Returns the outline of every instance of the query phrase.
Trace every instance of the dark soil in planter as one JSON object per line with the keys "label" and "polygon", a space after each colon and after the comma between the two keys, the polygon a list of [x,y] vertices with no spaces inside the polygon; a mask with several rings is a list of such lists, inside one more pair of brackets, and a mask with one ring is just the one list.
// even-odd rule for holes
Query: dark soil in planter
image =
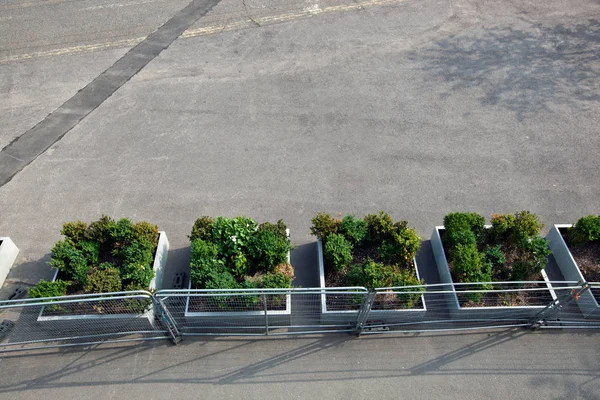
{"label": "dark soil in planter", "polygon": [[[264,312],[264,305],[262,296],[246,296],[214,296],[208,297],[200,296],[196,297],[190,296],[188,312],[238,312],[259,311]],[[277,295],[269,295],[266,297],[267,311],[285,311],[287,298],[285,294]]]}
{"label": "dark soil in planter", "polygon": [[[511,306],[515,307],[520,306],[544,306],[549,304],[553,300],[549,290],[542,290],[530,292],[500,292],[502,293],[490,292],[482,293],[480,299],[473,299],[473,293],[461,294],[459,290],[484,290],[484,287],[455,285],[455,289],[457,293],[458,300],[461,307],[501,307]],[[545,283],[534,284],[510,285],[498,285],[494,289],[530,289],[536,288],[548,289]],[[516,250],[510,248],[501,244],[505,257],[505,265],[510,266],[518,260]],[[449,251],[445,238],[445,230],[440,230],[440,234],[444,248],[445,255],[449,266],[453,282],[463,282],[456,277],[453,271],[449,256]],[[510,279],[506,271],[493,271],[492,282],[509,282]],[[496,244],[487,242],[478,243],[479,250],[481,251],[488,245],[494,245]],[[542,282],[544,279],[541,273],[529,280],[536,280]]]}
{"label": "dark soil in planter", "polygon": [[[580,245],[572,245],[569,241],[565,229],[560,232],[568,246],[570,251],[578,266],[584,278],[588,282],[600,282],[600,240],[593,241]],[[593,288],[592,292],[597,301],[600,302],[600,288]]]}
{"label": "dark soil in planter", "polygon": [[[378,243],[368,243],[362,246],[354,248],[352,252],[353,258],[349,266],[340,271],[336,271],[328,265],[324,259],[325,277],[325,287],[342,287],[349,286],[345,279],[351,266],[357,264],[362,264],[369,259],[379,262]],[[351,311],[359,309],[365,296],[361,294],[327,294],[326,299],[327,311]],[[382,310],[409,309],[407,306],[397,294],[377,295],[372,310]],[[409,269],[415,272],[415,266],[412,260],[400,268],[404,270]],[[416,309],[423,308],[422,298],[419,294],[419,299],[410,309]]]}

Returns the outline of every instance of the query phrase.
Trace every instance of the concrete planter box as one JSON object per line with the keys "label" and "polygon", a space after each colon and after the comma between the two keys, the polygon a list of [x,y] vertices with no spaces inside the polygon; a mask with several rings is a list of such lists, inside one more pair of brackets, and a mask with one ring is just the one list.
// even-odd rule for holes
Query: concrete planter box
{"label": "concrete planter box", "polygon": [[[53,322],[61,329],[68,329],[69,326],[75,327],[82,326],[82,322],[85,321],[85,328],[105,324],[107,320],[111,320],[110,326],[113,330],[121,324],[127,325],[129,331],[132,327],[132,320],[139,320],[134,325],[141,329],[145,328],[150,329],[155,323],[155,313],[154,306],[150,305],[143,313],[135,314],[131,313],[115,314],[94,314],[44,315],[45,307],[41,307],[37,321],[49,324]],[[161,231],[159,234],[159,238],[153,264],[154,277],[150,283],[149,287],[149,291],[158,290],[162,288],[164,274],[168,253],[169,243],[165,232]],[[59,272],[56,268],[52,282],[56,280]]]}
{"label": "concrete planter box", "polygon": [[[195,296],[187,296],[184,317],[188,323],[199,326],[206,325],[214,326],[219,325],[236,325],[265,326],[265,314],[264,310],[247,311],[226,311],[200,312],[190,311],[190,299]],[[270,325],[277,326],[289,325],[291,317],[291,294],[285,294],[285,310],[271,310],[267,309],[267,315]],[[200,289],[192,289],[191,278],[188,283],[188,289],[192,292],[196,292],[204,294],[210,293],[210,290]],[[288,250],[287,261],[290,264],[291,254]],[[216,290],[211,291],[218,293],[228,292],[226,289],[222,291]],[[286,229],[287,236],[290,237],[289,229]],[[252,293],[241,290],[240,293]],[[196,296],[199,297],[211,297],[209,296]]]}
{"label": "concrete planter box", "polygon": [[[424,295],[421,295],[422,307],[411,309],[400,309],[372,310],[369,312],[367,320],[385,323],[404,323],[417,322],[423,320],[427,311]],[[327,294],[322,293],[321,296],[321,323],[325,325],[331,325],[347,323],[349,324],[356,323],[359,310],[337,311],[328,310],[326,300]],[[317,241],[319,266],[320,288],[326,288],[323,245],[320,237]],[[419,273],[415,259],[413,259],[417,278],[420,279]]]}
{"label": "concrete planter box", "polygon": [[0,286],[1,288],[19,252],[18,248],[15,245],[10,238],[6,237],[0,237]]}
{"label": "concrete planter box", "polygon": [[[571,253],[561,233],[560,232],[572,227],[572,224],[555,224],[546,237],[550,243],[550,247],[557,265],[566,281],[581,282],[587,282],[587,280],[583,275]],[[589,289],[580,295],[577,304],[584,316],[585,317],[600,317],[600,307],[598,300]]]}
{"label": "concrete planter box", "polygon": [[[463,307],[460,305],[440,235],[440,231],[444,230],[444,226],[436,226],[431,237],[431,243],[441,283],[449,286],[442,289],[449,292],[444,294],[450,315],[454,319],[484,319],[511,320],[532,318],[545,308],[545,306],[494,306],[472,307]],[[546,272],[542,269],[542,275],[548,289],[552,298],[556,300],[556,296],[550,284]],[[486,230],[492,226],[486,225]]]}

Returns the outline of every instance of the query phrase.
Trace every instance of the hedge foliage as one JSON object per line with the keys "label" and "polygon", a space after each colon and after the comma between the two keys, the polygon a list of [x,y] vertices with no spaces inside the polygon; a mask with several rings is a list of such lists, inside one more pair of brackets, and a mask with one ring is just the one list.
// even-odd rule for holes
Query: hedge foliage
{"label": "hedge foliage", "polygon": [[100,219],[89,224],[81,221],[68,222],[64,224],[61,233],[65,238],[56,243],[51,252],[50,266],[59,269],[62,280],[51,283],[42,280],[29,293],[30,297],[45,297],[49,294],[59,293],[63,295],[70,293],[98,293],[125,290],[147,289],[154,275],[153,265],[159,234],[157,226],[144,221],[135,223],[125,218],[116,220],[104,215]]}
{"label": "hedge foliage", "polygon": [[[521,211],[514,214],[492,214],[491,219],[491,229],[484,229],[485,220],[481,215],[470,212],[463,212],[451,213],[445,216],[444,221],[445,232],[444,241],[449,251],[449,259],[454,279],[460,282],[490,282],[494,280],[509,280],[518,281],[539,279],[538,275],[546,265],[548,256],[550,252],[547,241],[538,235],[543,225],[535,214],[528,211]],[[511,255],[510,263],[506,263],[507,253]]]}
{"label": "hedge foliage", "polygon": [[[381,211],[376,214],[368,214],[362,219],[349,214],[341,218],[334,218],[330,214],[318,213],[312,220],[311,232],[322,240],[326,275],[341,277],[339,284],[346,286],[361,286],[370,288],[400,286],[415,286],[423,283],[416,276],[413,260],[420,247],[421,241],[415,230],[409,227],[406,221],[396,221],[387,213]],[[412,308],[421,295],[397,295],[406,308]]]}
{"label": "hedge foliage", "polygon": [[202,289],[270,288],[291,288],[294,277],[293,267],[287,263],[288,253],[291,248],[285,223],[281,220],[274,224],[267,222],[259,225],[252,219],[240,216],[234,218],[216,217],[199,217],[194,224],[190,236],[191,244],[190,277],[193,288]]}

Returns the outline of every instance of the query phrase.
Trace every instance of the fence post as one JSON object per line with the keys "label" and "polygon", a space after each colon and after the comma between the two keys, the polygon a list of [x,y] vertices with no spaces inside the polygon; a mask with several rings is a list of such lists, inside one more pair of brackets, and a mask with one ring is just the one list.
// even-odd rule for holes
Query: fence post
{"label": "fence post", "polygon": [[178,344],[182,339],[181,334],[177,327],[176,322],[172,315],[164,303],[164,298],[157,299],[153,294],[152,299],[154,303],[158,309],[160,313],[160,320],[168,332],[174,344]]}
{"label": "fence post", "polygon": [[354,332],[358,337],[362,333],[363,329],[368,317],[375,299],[376,294],[378,293],[373,290],[371,290],[363,297],[363,301],[359,310],[357,317],[357,321]]}
{"label": "fence post", "polygon": [[265,329],[266,327],[265,335],[268,336],[269,336],[269,331],[268,312],[266,295],[264,292],[262,296],[264,309],[265,321]]}
{"label": "fence post", "polygon": [[562,291],[561,295],[556,298],[530,320],[530,328],[535,329],[539,328],[550,316],[557,313],[565,306],[573,301],[577,301],[582,293],[590,288],[587,282],[579,282],[580,288],[573,289],[569,291]]}

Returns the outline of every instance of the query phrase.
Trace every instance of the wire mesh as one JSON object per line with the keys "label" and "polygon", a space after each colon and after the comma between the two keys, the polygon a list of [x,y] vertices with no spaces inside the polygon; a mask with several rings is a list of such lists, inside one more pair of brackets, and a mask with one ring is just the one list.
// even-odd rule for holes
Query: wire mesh
{"label": "wire mesh", "polygon": [[362,329],[362,333],[398,332],[481,329],[504,327],[547,325],[561,317],[561,313],[566,313],[575,321],[584,321],[584,316],[579,309],[576,294],[583,286],[575,282],[529,282],[486,282],[478,283],[425,285],[408,287],[382,288],[376,289],[376,298]]}
{"label": "wire mesh", "polygon": [[162,290],[152,294],[142,291],[70,296],[51,298],[0,301],[0,351],[133,340],[172,339],[176,343],[181,336],[208,335],[287,335],[338,332],[358,333],[457,331],[508,327],[573,328],[587,329],[600,328],[599,283],[560,282],[487,282],[449,285],[445,284],[381,288],[370,291],[362,287],[336,288],[229,290]]}
{"label": "wire mesh", "polygon": [[128,340],[164,339],[169,336],[160,321],[160,313],[157,312],[152,295],[144,291],[70,296],[50,298],[0,301],[0,351],[58,346],[88,344]]}
{"label": "wire mesh", "polygon": [[[182,335],[276,335],[327,332],[348,332],[354,329],[356,322],[356,315],[367,290],[363,288],[334,288],[332,289],[266,289],[244,290],[170,290],[160,291],[156,294],[158,301],[166,307]],[[329,318],[326,308],[326,304],[343,311],[343,318]]]}

